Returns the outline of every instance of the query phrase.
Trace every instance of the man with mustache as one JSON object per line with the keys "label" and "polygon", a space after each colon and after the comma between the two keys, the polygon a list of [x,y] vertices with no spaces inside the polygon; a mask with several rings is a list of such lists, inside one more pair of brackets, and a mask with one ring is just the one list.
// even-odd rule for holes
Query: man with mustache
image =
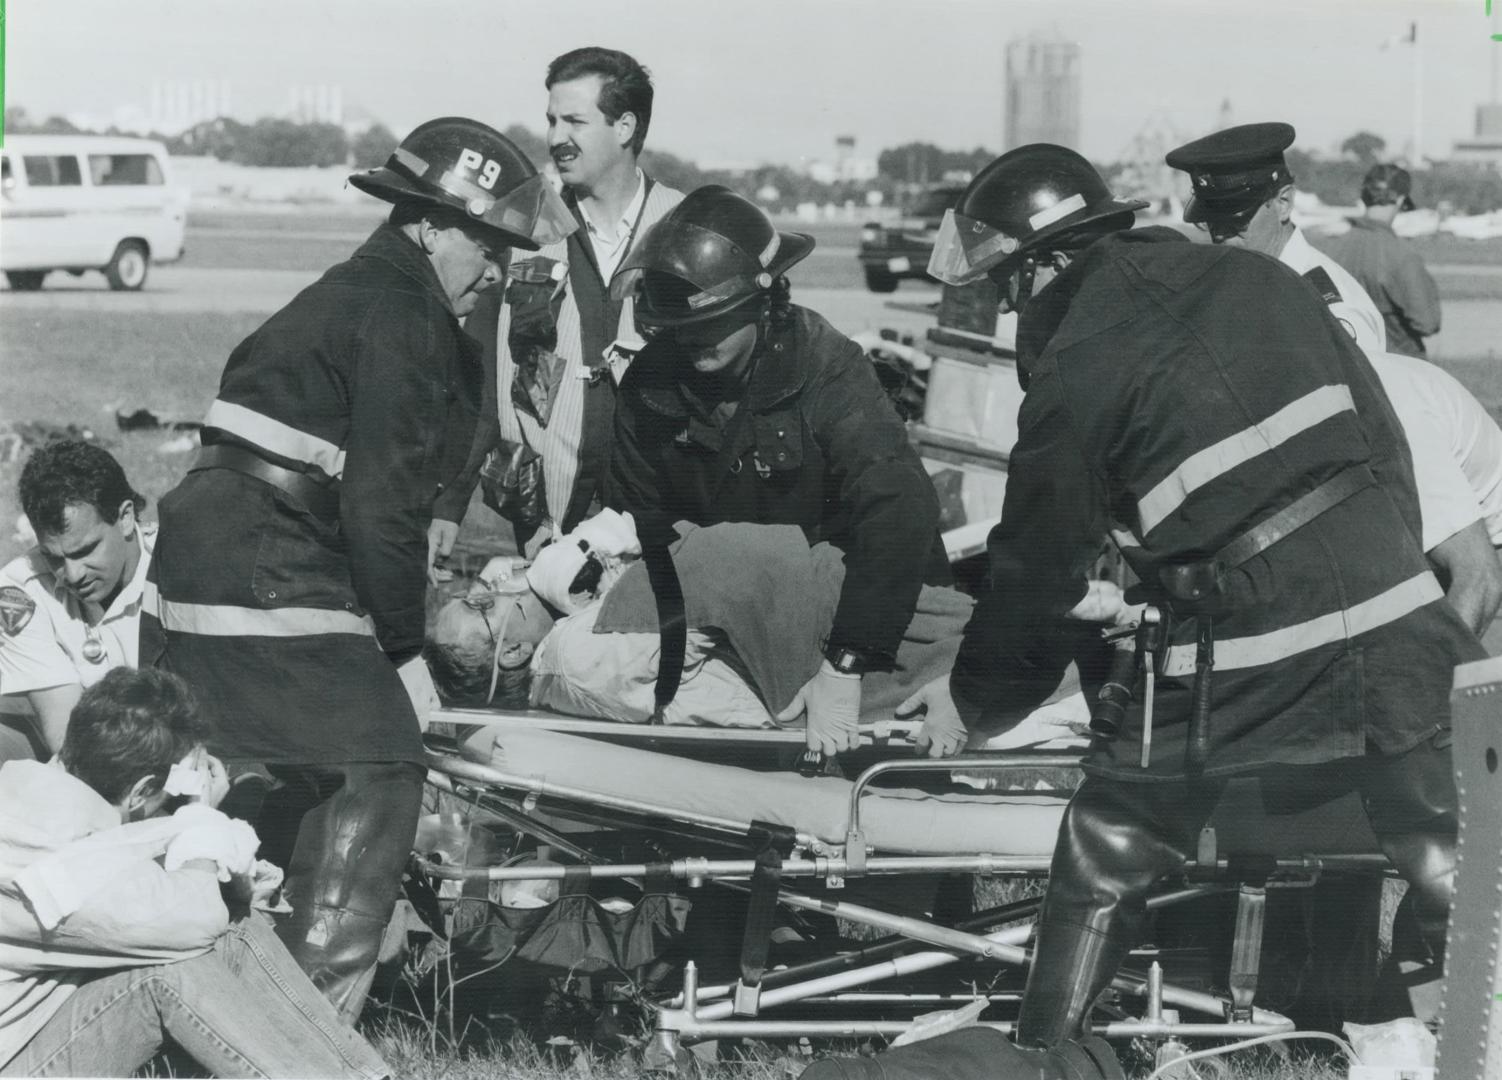
{"label": "man with mustache", "polygon": [[428,538],[435,498],[461,471],[471,447],[481,387],[479,348],[460,326],[483,292],[501,281],[513,247],[536,249],[573,229],[573,219],[546,181],[514,145],[484,123],[445,116],[414,128],[382,167],[350,177],[354,186],[393,205],[389,218],[351,258],[327,271],[232,352],[202,429],[204,448],[183,481],[161,501],[159,546],[146,591],[140,659],[183,676],[207,705],[211,750],[230,764],[262,763],[278,780],[258,823],[267,859],[285,867],[290,915],[278,931],[304,970],[350,1023],[359,1015],[415,831],[424,775],[420,723],[434,695],[422,659]]}
{"label": "man with mustache", "polygon": [[449,487],[435,508],[434,549],[439,557],[450,550],[477,480],[483,484],[487,502],[513,524],[519,545],[532,551],[550,536],[564,535],[590,514],[609,468],[617,384],[642,341],[637,333],[631,299],[614,300],[608,291],[612,275],[647,229],[681,201],[683,194],[645,175],[638,163],[652,115],[654,91],[648,71],[625,52],[590,46],[562,54],[548,66],[548,147],[564,186],[562,195],[581,227],[572,236],[512,263],[507,293],[484,297],[466,327],[484,345],[487,374],[480,430],[465,477]]}

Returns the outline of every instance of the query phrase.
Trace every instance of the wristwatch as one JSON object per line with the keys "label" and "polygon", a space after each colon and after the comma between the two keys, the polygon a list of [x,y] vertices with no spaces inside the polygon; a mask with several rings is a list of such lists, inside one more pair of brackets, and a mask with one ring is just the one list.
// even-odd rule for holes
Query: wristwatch
{"label": "wristwatch", "polygon": [[825,647],[824,656],[837,672],[848,675],[864,675],[871,667],[873,659],[869,653],[860,650],[830,645]]}

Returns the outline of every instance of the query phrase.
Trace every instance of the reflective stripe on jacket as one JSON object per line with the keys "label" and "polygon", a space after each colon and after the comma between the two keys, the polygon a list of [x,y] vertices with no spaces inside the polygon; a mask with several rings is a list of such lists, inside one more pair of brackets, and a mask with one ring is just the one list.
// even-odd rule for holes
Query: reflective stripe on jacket
{"label": "reflective stripe on jacket", "polygon": [[[1052,673],[1095,632],[1061,617],[1084,595],[1086,573],[1109,532],[1150,587],[1160,566],[1205,558],[1339,472],[1363,470],[1372,484],[1228,574],[1213,615],[1216,636],[1210,774],[1280,763],[1307,764],[1365,752],[1369,744],[1385,752],[1403,751],[1446,725],[1451,668],[1481,651],[1445,603],[1418,546],[1419,521],[1407,446],[1374,371],[1308,285],[1271,260],[1243,251],[1184,243],[1170,230],[1149,229],[1110,236],[1093,246],[1028,306],[1018,341],[1033,374],[1010,463],[1003,518],[990,537],[991,589],[979,602],[952,678],[956,697],[976,720],[1056,683]],[[1188,617],[1172,640],[1156,701],[1151,769],[1139,770],[1140,717],[1133,716],[1121,738],[1097,751],[1092,769],[1128,779],[1182,776],[1196,624]]]}

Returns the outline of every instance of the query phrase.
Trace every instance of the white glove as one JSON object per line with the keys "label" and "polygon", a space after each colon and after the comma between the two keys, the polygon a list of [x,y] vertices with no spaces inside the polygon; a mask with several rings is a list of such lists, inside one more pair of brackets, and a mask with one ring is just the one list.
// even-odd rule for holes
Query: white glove
{"label": "white glove", "polygon": [[944,675],[930,681],[898,706],[894,714],[900,719],[908,718],[921,710],[925,711],[924,723],[916,739],[916,753],[938,759],[955,756],[963,751],[968,743],[969,733],[960,716],[949,689],[949,675]]}
{"label": "white glove", "polygon": [[253,868],[259,841],[253,828],[246,822],[231,818],[202,804],[191,804],[177,811],[173,816],[174,821],[182,821],[185,826],[167,845],[164,862],[165,869],[170,872],[181,868],[186,863],[201,858],[217,863],[219,881],[228,882],[233,877],[249,875]]}
{"label": "white glove", "polygon": [[639,556],[641,551],[636,529],[632,515],[605,508],[593,517],[581,523],[564,539],[582,539],[589,543],[591,550],[608,557]]}
{"label": "white glove", "polygon": [[522,545],[523,549],[521,553],[528,560],[534,559],[545,546],[556,540],[556,526],[549,521],[538,526]]}
{"label": "white glove", "polygon": [[790,722],[806,711],[806,745],[825,754],[835,754],[856,748],[859,744],[858,722],[860,706],[861,676],[839,672],[826,660],[821,661],[820,669],[799,691],[791,703],[775,717],[780,724]]}
{"label": "white glove", "polygon": [[479,574],[477,580],[485,589],[496,590],[515,582],[518,587],[524,585],[528,560],[521,555],[498,555],[489,559]]}
{"label": "white glove", "polygon": [[230,788],[228,776],[222,762],[199,745],[179,762],[172,765],[163,789],[168,796],[185,796],[192,801],[204,803],[211,807],[217,807],[227,795]]}
{"label": "white glove", "polygon": [[1087,595],[1066,614],[1066,618],[1109,624],[1108,629],[1135,628],[1140,621],[1145,604],[1126,605],[1122,589],[1113,582],[1106,580],[1089,580]]}
{"label": "white glove", "polygon": [[421,656],[414,656],[397,668],[397,672],[411,701],[422,731],[427,732],[432,712],[440,708],[441,704],[429,670]]}
{"label": "white glove", "polygon": [[1107,580],[1089,580],[1087,595],[1068,612],[1066,617],[1077,620],[1095,622],[1113,622],[1124,606],[1123,592],[1115,583]]}

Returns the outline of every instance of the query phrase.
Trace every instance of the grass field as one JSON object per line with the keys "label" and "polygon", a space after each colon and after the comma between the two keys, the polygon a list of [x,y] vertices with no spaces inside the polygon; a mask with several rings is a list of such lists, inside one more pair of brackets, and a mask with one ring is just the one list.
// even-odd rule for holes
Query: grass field
{"label": "grass field", "polygon": [[[0,434],[32,424],[91,427],[121,460],[134,484],[153,500],[175,485],[192,456],[177,447],[179,437],[170,432],[119,433],[114,425],[114,410],[145,407],[165,418],[199,419],[214,395],[223,363],[233,346],[260,323],[260,315],[138,314],[99,316],[66,309],[3,309],[3,398],[0,402]],[[500,1045],[450,1045],[432,1029],[395,1016],[374,1020],[371,1030],[399,1076],[419,1078],[604,1078],[614,1080],[640,1075],[636,1059],[628,1055],[605,1057],[577,1049],[542,1049],[522,1040]],[[1288,1060],[1250,1051],[1225,1075],[1244,1080],[1333,1080],[1345,1074],[1334,1055]],[[704,1076],[718,1080],[778,1080],[795,1075],[808,1061],[782,1047],[758,1045],[737,1059],[707,1066]],[[1446,362],[1495,415],[1502,416],[1502,371],[1491,357]],[[0,559],[7,559],[22,548],[11,532],[19,510],[14,494],[22,463],[20,455],[0,462]],[[464,540],[479,550],[494,549],[499,533],[495,517],[481,508],[466,522]],[[1132,1075],[1147,1073],[1139,1060]]]}
{"label": "grass field", "polygon": [[[3,352],[0,369],[5,391],[0,401],[0,435],[26,424],[75,425],[93,430],[120,459],[133,483],[153,501],[176,484],[186,469],[192,454],[172,451],[181,440],[169,431],[119,433],[114,418],[116,409],[148,408],[162,418],[199,420],[213,399],[223,364],[233,347],[264,320],[255,314],[117,314],[85,317],[76,311],[35,308],[0,311]],[[1498,417],[1502,420],[1502,364],[1490,356],[1442,362]],[[0,560],[7,560],[22,549],[11,533],[20,510],[14,494],[22,462],[20,457],[0,461]],[[500,520],[476,502],[460,537],[465,550],[487,550],[503,540]]]}

